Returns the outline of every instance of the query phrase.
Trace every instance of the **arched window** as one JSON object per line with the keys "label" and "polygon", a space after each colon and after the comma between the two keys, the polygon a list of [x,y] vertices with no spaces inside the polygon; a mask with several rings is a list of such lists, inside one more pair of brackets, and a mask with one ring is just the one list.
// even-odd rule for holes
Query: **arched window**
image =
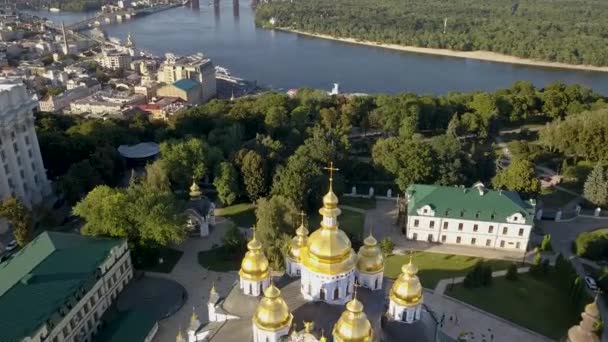
{"label": "arched window", "polygon": [[339,296],[339,289],[337,286],[334,290],[334,300],[337,300]]}
{"label": "arched window", "polygon": [[378,289],[378,278],[375,279],[374,289]]}

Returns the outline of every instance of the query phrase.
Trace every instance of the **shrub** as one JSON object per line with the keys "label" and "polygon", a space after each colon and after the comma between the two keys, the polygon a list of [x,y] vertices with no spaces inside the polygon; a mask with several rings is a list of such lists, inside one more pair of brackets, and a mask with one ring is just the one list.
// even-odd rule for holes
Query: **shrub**
{"label": "shrub", "polygon": [[382,239],[380,243],[380,247],[384,256],[386,257],[392,254],[395,246],[395,244],[389,237]]}
{"label": "shrub", "polygon": [[235,253],[239,253],[245,250],[246,242],[245,238],[237,227],[236,225],[232,224],[226,233],[223,238],[223,243],[228,251]]}
{"label": "shrub", "polygon": [[575,254],[582,257],[593,260],[600,260],[608,257],[608,231],[603,229],[598,231],[584,232],[578,235],[575,241]]}
{"label": "shrub", "polygon": [[550,234],[545,234],[544,237],[540,247],[540,250],[544,252],[551,251],[552,251],[551,236]]}
{"label": "shrub", "polygon": [[491,286],[492,280],[492,270],[490,266],[486,264],[482,261],[479,261],[473,268],[471,271],[469,271],[465,277],[463,285],[468,288],[474,288],[483,286],[486,287]]}
{"label": "shrub", "polygon": [[511,263],[513,264],[509,265],[506,275],[506,279],[513,281],[519,280],[518,279],[517,266],[515,263]]}

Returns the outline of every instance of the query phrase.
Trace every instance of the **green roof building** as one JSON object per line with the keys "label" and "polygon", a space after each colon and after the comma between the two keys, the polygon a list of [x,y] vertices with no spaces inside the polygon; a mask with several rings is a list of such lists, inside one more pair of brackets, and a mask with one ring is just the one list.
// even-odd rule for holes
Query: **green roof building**
{"label": "green roof building", "polygon": [[479,183],[470,188],[414,184],[407,189],[408,203],[407,216],[407,230],[406,235],[407,239],[437,243],[457,244],[469,246],[510,250],[524,253],[527,248],[530,233],[534,222],[535,206],[534,201],[523,201],[517,193],[509,191],[487,189],[483,184]]}
{"label": "green roof building", "polygon": [[126,240],[84,236],[75,234],[52,232],[43,232],[10,259],[0,264],[0,334],[0,342],[39,341],[90,341],[92,336],[97,332],[102,315],[133,276],[132,266]]}

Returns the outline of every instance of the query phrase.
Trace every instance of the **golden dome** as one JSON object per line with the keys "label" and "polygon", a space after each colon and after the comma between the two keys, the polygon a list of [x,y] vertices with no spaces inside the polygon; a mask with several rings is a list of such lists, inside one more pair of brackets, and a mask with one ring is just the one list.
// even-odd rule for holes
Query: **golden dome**
{"label": "golden dome", "polygon": [[202,194],[198,185],[194,179],[193,182],[191,186],[190,187],[190,192],[189,194],[191,198],[199,198]]}
{"label": "golden dome", "polygon": [[291,326],[293,316],[290,312],[288,307],[281,295],[280,290],[272,283],[264,292],[264,296],[261,300],[252,319],[255,325],[259,328],[264,330],[275,331]]}
{"label": "golden dome", "polygon": [[368,237],[364,239],[364,245],[360,249],[358,253],[357,267],[358,271],[366,273],[375,273],[379,272],[384,269],[384,260],[382,252],[378,243],[371,233]]}
{"label": "golden dome", "polygon": [[372,341],[373,331],[370,323],[366,315],[363,311],[363,304],[359,301],[355,298],[347,303],[346,309],[334,326],[333,331],[334,340],[337,342],[367,342]]}
{"label": "golden dome", "polygon": [[419,279],[417,275],[418,269],[412,262],[411,258],[409,264],[405,264],[401,267],[402,272],[398,278],[397,278],[392,287],[389,295],[390,299],[403,306],[413,306],[418,304],[422,301],[423,289]]}
{"label": "golden dome", "polygon": [[336,226],[326,226],[322,223],[320,228],[313,232],[308,239],[306,246],[301,249],[301,260],[304,267],[318,273],[331,275],[348,272],[355,267],[357,257],[346,234]]}
{"label": "golden dome", "polygon": [[258,281],[265,279],[269,276],[269,263],[262,250],[262,245],[256,238],[254,233],[252,240],[247,245],[248,251],[242,261],[239,273],[240,277],[246,280],[254,281]]}
{"label": "golden dome", "polygon": [[[352,270],[355,266],[357,257],[346,234],[337,225],[337,218],[341,212],[337,207],[338,203],[338,199],[332,190],[332,179],[330,175],[329,192],[323,197],[323,207],[318,211],[323,217],[321,223],[321,227],[312,233],[309,237],[306,246],[301,248],[300,253],[300,259],[304,267],[314,272],[327,275],[333,275],[347,272]],[[331,165],[328,170],[333,171],[337,170]]]}
{"label": "golden dome", "polygon": [[288,257],[299,264],[301,261],[300,257],[301,253],[301,249],[306,246],[308,234],[309,232],[302,222],[300,226],[296,231],[296,236],[292,239],[288,253]]}
{"label": "golden dome", "polygon": [[328,209],[334,209],[338,207],[339,201],[338,197],[337,196],[333,191],[331,184],[328,192],[323,198],[323,206]]}

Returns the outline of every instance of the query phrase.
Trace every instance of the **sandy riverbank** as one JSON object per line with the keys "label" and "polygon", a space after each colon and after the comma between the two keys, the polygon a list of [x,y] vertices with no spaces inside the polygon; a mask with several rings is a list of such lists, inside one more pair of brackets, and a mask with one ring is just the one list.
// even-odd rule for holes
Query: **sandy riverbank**
{"label": "sandy riverbank", "polygon": [[279,30],[320,38],[355,44],[391,49],[401,51],[461,58],[473,59],[494,62],[534,66],[556,68],[604,72],[608,72],[608,66],[601,67],[589,65],[579,65],[554,62],[550,62],[521,58],[488,51],[458,51],[446,49],[438,49],[407,46],[392,44],[385,44],[368,41],[359,40],[351,38],[339,38],[321,34],[316,34],[290,29],[280,28]]}

